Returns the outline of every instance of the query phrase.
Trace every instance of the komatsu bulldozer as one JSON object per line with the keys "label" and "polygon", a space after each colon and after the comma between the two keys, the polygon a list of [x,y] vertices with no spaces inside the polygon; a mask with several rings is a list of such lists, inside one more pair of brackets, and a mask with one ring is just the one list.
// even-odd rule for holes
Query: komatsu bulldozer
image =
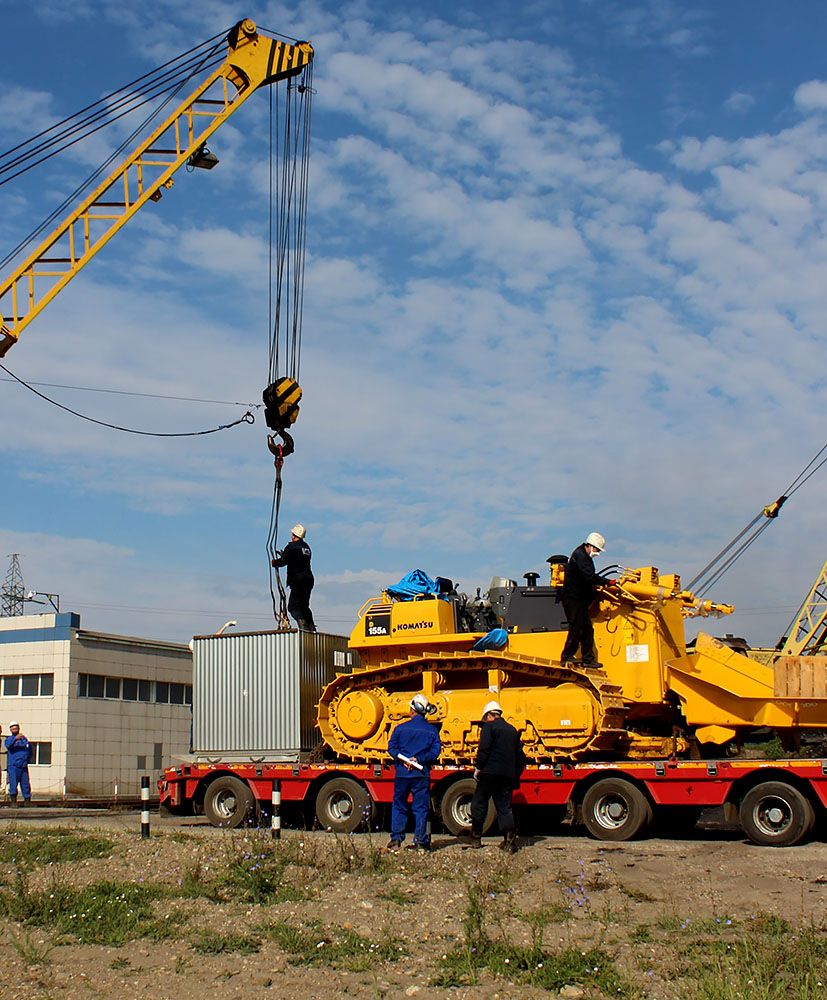
{"label": "komatsu bulldozer", "polygon": [[[783,735],[827,727],[827,656],[780,656],[772,663],[759,663],[703,632],[688,649],[685,633],[686,618],[732,613],[733,607],[701,600],[683,589],[678,574],[660,574],[655,567],[622,570],[618,578],[600,589],[592,612],[599,665],[591,666],[560,662],[568,627],[561,599],[566,557],[552,556],[550,585],[537,585],[538,574],[527,574],[525,587],[511,579],[495,578],[486,596],[469,599],[444,580],[440,592],[408,600],[394,599],[387,591],[363,604],[349,642],[361,661],[352,673],[341,674],[325,688],[318,706],[318,726],[328,748],[339,760],[368,761],[386,758],[388,737],[394,726],[408,717],[411,696],[423,691],[434,709],[430,720],[439,724],[443,763],[472,764],[479,740],[481,707],[493,698],[501,703],[506,718],[520,730],[527,758],[538,766],[566,759],[613,759],[719,755],[750,731],[769,726]],[[470,647],[496,626],[507,631],[507,643],[502,649],[477,651]]]}

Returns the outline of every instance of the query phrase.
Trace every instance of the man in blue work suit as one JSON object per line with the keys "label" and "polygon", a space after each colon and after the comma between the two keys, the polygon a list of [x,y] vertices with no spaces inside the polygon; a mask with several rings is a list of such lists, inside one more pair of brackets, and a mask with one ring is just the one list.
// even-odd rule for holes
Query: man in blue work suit
{"label": "man in blue work suit", "polygon": [[428,829],[428,820],[430,797],[430,765],[438,760],[441,748],[438,734],[435,726],[425,720],[434,709],[423,694],[416,694],[410,702],[410,719],[395,728],[389,740],[388,750],[396,765],[391,818],[391,838],[387,849],[391,851],[398,851],[403,843],[409,812],[408,801],[410,797],[415,824],[414,837],[414,848],[424,852],[430,850],[430,837]]}
{"label": "man in blue work suit", "polygon": [[4,740],[7,753],[8,785],[10,803],[17,805],[18,784],[23,795],[24,804],[31,802],[31,793],[28,770],[31,752],[31,748],[28,740],[20,731],[19,722],[13,721],[10,724],[10,735]]}

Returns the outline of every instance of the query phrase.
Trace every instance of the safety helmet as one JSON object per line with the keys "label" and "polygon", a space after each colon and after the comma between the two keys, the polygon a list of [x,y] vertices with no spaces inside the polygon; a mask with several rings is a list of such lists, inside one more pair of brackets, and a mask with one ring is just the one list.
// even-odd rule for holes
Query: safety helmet
{"label": "safety helmet", "polygon": [[297,523],[291,530],[291,534],[295,536],[300,539],[304,539],[306,532],[305,527],[301,523]]}
{"label": "safety helmet", "polygon": [[494,713],[502,715],[503,710],[499,703],[495,701],[491,701],[484,706],[482,714],[483,718],[490,713]]}
{"label": "safety helmet", "polygon": [[426,697],[422,694],[416,694],[411,700],[410,707],[420,715],[427,715],[431,707]]}
{"label": "safety helmet", "polygon": [[15,727],[15,726],[19,728],[19,722],[15,720],[13,720],[9,723],[10,727]]}
{"label": "safety helmet", "polygon": [[585,538],[585,544],[589,544],[601,552],[605,550],[605,540],[603,536],[597,532],[592,532]]}

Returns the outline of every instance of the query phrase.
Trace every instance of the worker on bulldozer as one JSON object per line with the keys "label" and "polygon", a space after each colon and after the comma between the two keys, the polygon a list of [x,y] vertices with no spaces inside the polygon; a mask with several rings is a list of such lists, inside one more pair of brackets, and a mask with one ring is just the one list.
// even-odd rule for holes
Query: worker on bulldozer
{"label": "worker on bulldozer", "polygon": [[606,585],[611,582],[609,578],[599,575],[595,569],[593,556],[605,550],[605,538],[597,532],[591,532],[583,543],[574,550],[567,562],[562,592],[562,601],[568,624],[568,634],[561,656],[562,663],[574,662],[578,647],[581,653],[580,662],[588,666],[597,666],[594,643],[594,631],[589,610],[596,596],[595,587]]}

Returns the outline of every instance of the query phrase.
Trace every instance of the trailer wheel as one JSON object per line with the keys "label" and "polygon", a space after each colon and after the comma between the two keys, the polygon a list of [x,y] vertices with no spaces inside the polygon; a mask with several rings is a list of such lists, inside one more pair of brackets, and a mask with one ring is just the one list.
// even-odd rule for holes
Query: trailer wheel
{"label": "trailer wheel", "polygon": [[783,782],[766,782],[756,786],[746,793],[739,807],[739,819],[744,832],[754,843],[764,846],[793,846],[805,838],[813,828],[815,821],[815,813],[809,800],[796,788]]}
{"label": "trailer wheel", "polygon": [[255,799],[252,791],[245,781],[233,776],[223,776],[218,778],[207,787],[204,798],[203,811],[212,826],[224,828],[236,828],[255,817]]}
{"label": "trailer wheel", "polygon": [[653,815],[651,803],[638,787],[625,780],[616,778],[606,778],[594,784],[586,791],[581,808],[582,821],[593,838],[606,841],[626,841],[646,832],[652,822]]}
{"label": "trailer wheel", "polygon": [[[477,782],[472,778],[463,778],[450,785],[442,797],[440,804],[440,818],[447,831],[454,836],[460,836],[470,833],[471,827],[471,817],[470,808]],[[482,832],[486,833],[492,826],[496,817],[496,811],[492,801],[489,801]]]}
{"label": "trailer wheel", "polygon": [[375,806],[367,790],[355,780],[345,777],[339,777],[329,781],[320,788],[316,798],[316,817],[321,827],[336,833],[353,833],[364,825],[369,825],[375,814]]}

